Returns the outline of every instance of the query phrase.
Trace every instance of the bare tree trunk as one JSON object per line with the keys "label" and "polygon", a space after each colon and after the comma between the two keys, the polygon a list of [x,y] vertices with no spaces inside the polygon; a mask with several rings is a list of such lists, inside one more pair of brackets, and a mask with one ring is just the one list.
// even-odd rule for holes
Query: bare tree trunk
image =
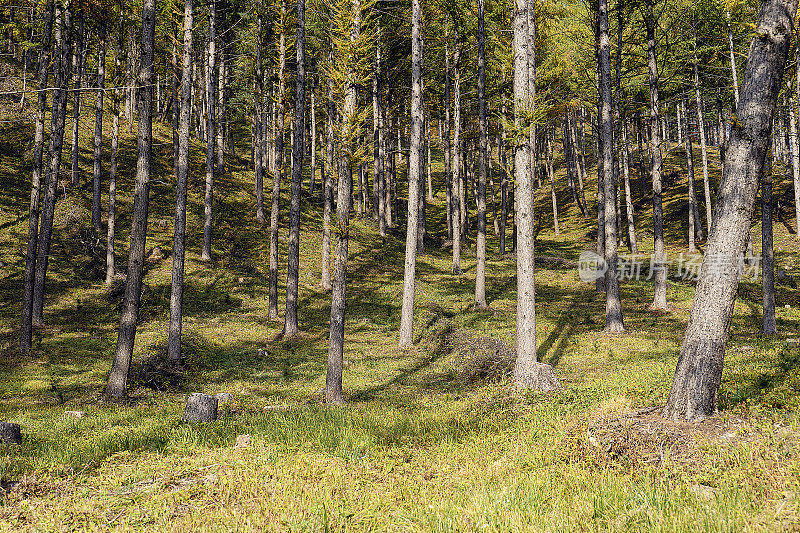
{"label": "bare tree trunk", "polygon": [[461,274],[461,244],[463,232],[462,223],[463,199],[461,176],[460,141],[461,120],[460,97],[460,50],[459,33],[456,25],[455,34],[455,44],[453,70],[454,84],[454,133],[451,162],[452,166],[452,199],[453,203],[452,216],[453,237],[452,242],[453,274]]}
{"label": "bare tree trunk", "polygon": [[651,308],[658,310],[668,310],[667,298],[665,253],[663,235],[663,215],[661,170],[662,160],[660,147],[661,143],[659,128],[659,104],[658,71],[656,62],[655,41],[655,22],[652,7],[652,0],[647,0],[644,10],[648,44],[648,61],[649,75],[651,126],[650,131],[651,173],[653,188],[654,238],[654,254],[651,269],[654,269],[654,300]]}
{"label": "bare tree trunk", "polygon": [[[35,125],[35,131],[33,153],[33,169],[32,174],[27,246],[23,286],[23,298],[21,316],[20,339],[20,354],[24,356],[30,354],[32,347],[32,322],[34,285],[39,234],[39,224],[41,205],[42,175],[42,165],[44,141],[44,126],[47,98],[46,90],[50,58],[55,55],[51,49],[51,36],[53,24],[54,0],[48,0],[44,14],[44,27],[38,57],[38,71],[37,80],[38,92]],[[59,53],[60,41],[52,47]]]}
{"label": "bare tree trunk", "polygon": [[285,28],[287,23],[285,0],[281,0],[280,30],[278,47],[279,57],[278,91],[277,100],[276,135],[275,150],[276,168],[273,178],[270,229],[269,304],[268,316],[270,320],[278,320],[277,280],[278,276],[278,239],[280,188],[282,177],[284,173],[284,156],[285,92],[286,46]]}
{"label": "bare tree trunk", "polygon": [[103,110],[105,82],[106,38],[106,28],[105,23],[101,21],[99,31],[98,49],[97,82],[98,92],[97,90],[95,117],[94,145],[93,188],[92,218],[97,237],[101,235],[102,231],[101,198],[102,141],[103,125]]}
{"label": "bare tree trunk", "polygon": [[616,211],[617,181],[614,175],[612,112],[610,44],[607,0],[599,0],[599,43],[600,105],[599,113],[602,130],[601,135],[601,146],[604,183],[604,228],[605,238],[604,257],[607,268],[605,274],[606,304],[605,331],[614,333],[624,331],[624,327],[617,273],[617,220]]}
{"label": "bare tree trunk", "polygon": [[419,217],[420,185],[422,178],[422,158],[423,100],[422,75],[423,43],[420,29],[421,23],[421,0],[412,0],[412,50],[411,54],[412,80],[410,155],[408,173],[409,191],[402,308],[399,341],[401,347],[413,346],[413,324],[415,289],[415,275]]}
{"label": "bare tree trunk", "polygon": [[155,0],[143,0],[142,21],[141,67],[139,71],[139,107],[138,156],[134,195],[133,215],[127,279],[116,348],[105,392],[107,398],[122,398],[126,395],[127,381],[134,344],[140,300],[145,249],[149,198],[149,183],[151,175],[153,83],[154,44],[155,40]]}
{"label": "bare tree trunk", "polygon": [[[78,165],[79,151],[79,140],[78,136],[79,132],[82,89],[86,53],[83,8],[78,5],[78,27],[76,33],[75,52],[75,65],[77,70],[73,94],[73,111],[71,165],[72,186],[77,188],[79,185],[80,170]],[[92,222],[94,227],[98,227],[99,222],[95,220],[95,215],[99,215],[99,208],[96,212],[94,207],[92,212],[93,220]]]}
{"label": "bare tree trunk", "polygon": [[35,327],[43,325],[43,314],[46,274],[48,266],[56,198],[64,135],[67,98],[71,68],[72,43],[70,38],[71,28],[71,14],[69,9],[56,5],[56,17],[59,21],[56,26],[56,39],[55,48],[61,56],[53,62],[55,86],[52,109],[51,128],[48,150],[48,166],[45,181],[39,240],[35,268],[35,277],[33,294],[32,323]]}
{"label": "bare tree trunk", "polygon": [[201,256],[202,261],[211,261],[211,244],[213,217],[213,190],[216,167],[215,162],[215,129],[217,120],[216,113],[216,80],[215,76],[216,48],[216,0],[209,0],[209,26],[207,68],[205,75],[207,108],[206,135],[207,146],[206,155],[205,191],[204,204],[204,219],[203,242]]}
{"label": "bare tree trunk", "polygon": [[485,78],[485,41],[484,18],[484,0],[479,0],[478,5],[478,102],[479,124],[479,166],[477,192],[477,213],[476,268],[475,305],[477,309],[487,309],[485,282],[486,274],[486,190],[488,129],[486,111]]}
{"label": "bare tree trunk", "polygon": [[762,334],[771,335],[777,334],[775,306],[774,261],[773,234],[773,220],[772,189],[773,185],[772,166],[768,154],[765,161],[761,183],[762,197],[761,209],[762,221],[762,300],[763,307],[762,324]]}
{"label": "bare tree trunk", "polygon": [[737,109],[737,122],[732,129],[725,160],[725,170],[719,189],[712,229],[706,248],[689,320],[668,399],[662,415],[673,420],[700,420],[714,415],[718,409],[718,394],[723,368],[723,358],[737,291],[742,255],[745,249],[756,192],[769,144],[770,126],[782,80],[797,8],[797,0],[764,0],[760,9],[743,81],[741,101]]}
{"label": "bare tree trunk", "polygon": [[287,336],[293,336],[299,333],[298,318],[299,262],[300,217],[303,161],[305,150],[305,85],[306,81],[305,64],[305,0],[297,0],[296,17],[297,23],[295,47],[296,51],[296,92],[294,110],[294,125],[292,149],[292,174],[289,227],[287,273],[287,288],[285,321],[283,333]]}
{"label": "bare tree trunk", "polygon": [[193,0],[185,0],[184,13],[184,36],[181,84],[181,101],[179,123],[179,141],[173,250],[172,280],[170,302],[170,316],[167,360],[173,364],[179,364],[181,360],[182,306],[185,249],[187,184],[188,179],[190,112],[192,81],[192,72],[191,65],[193,53]]}

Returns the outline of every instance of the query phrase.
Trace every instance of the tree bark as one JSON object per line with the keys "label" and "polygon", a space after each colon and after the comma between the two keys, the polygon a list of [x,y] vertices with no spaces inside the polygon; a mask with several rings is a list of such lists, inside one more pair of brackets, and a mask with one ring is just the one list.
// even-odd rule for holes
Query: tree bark
{"label": "tree bark", "polygon": [[173,364],[181,363],[182,309],[182,298],[183,294],[186,222],[186,207],[189,155],[190,103],[191,101],[192,75],[191,65],[193,53],[193,0],[185,0],[184,11],[184,31],[181,88],[181,101],[179,121],[179,135],[175,217],[174,230],[172,276],[168,348],[168,361]]}
{"label": "tree bark", "polygon": [[[32,323],[33,299],[39,232],[39,224],[41,205],[42,175],[42,165],[44,141],[44,126],[47,98],[46,86],[49,72],[48,67],[52,56],[51,43],[51,36],[53,24],[54,0],[48,0],[43,14],[44,18],[44,27],[38,57],[38,66],[37,85],[38,89],[33,154],[33,166],[31,186],[27,249],[23,282],[23,296],[21,316],[20,339],[20,354],[24,356],[30,354],[32,347]],[[60,43],[56,43],[55,48],[59,47]]]}
{"label": "tree bark", "polygon": [[423,126],[422,79],[423,44],[420,30],[421,20],[421,0],[412,0],[411,63],[412,70],[411,121],[410,156],[408,173],[409,191],[404,272],[403,294],[399,341],[401,347],[413,346],[413,324],[415,289],[415,275],[419,217],[420,185],[422,178],[422,152],[423,148],[422,133]]}
{"label": "tree bark", "polygon": [[654,300],[651,308],[658,310],[668,310],[666,280],[667,276],[663,234],[663,214],[661,169],[662,163],[660,131],[658,74],[655,47],[655,22],[653,12],[652,0],[647,0],[644,13],[648,44],[648,57],[651,125],[650,130],[651,174],[653,189],[654,243],[654,253],[651,267],[654,271]]}
{"label": "tree bark", "polygon": [[305,0],[297,0],[296,17],[297,23],[295,47],[296,51],[296,92],[294,110],[294,122],[292,152],[292,175],[289,228],[287,272],[287,288],[285,321],[283,333],[287,336],[293,336],[299,333],[298,316],[300,219],[303,162],[305,150],[305,85],[306,81],[305,64]]}
{"label": "tree bark", "polygon": [[740,104],[737,108],[737,121],[733,126],[724,164],[725,170],[719,189],[713,223],[702,265],[693,303],[672,386],[663,414],[667,419],[696,421],[712,416],[718,411],[718,394],[723,368],[723,360],[737,289],[743,252],[745,248],[756,191],[769,145],[770,128],[783,75],[797,7],[797,0],[765,0],[761,6],[744,77]]}
{"label": "tree bark", "polygon": [[155,0],[144,0],[142,12],[142,29],[141,66],[139,70],[138,135],[138,154],[134,196],[133,215],[127,279],[116,348],[105,392],[107,398],[123,398],[126,392],[129,369],[133,351],[140,300],[145,249],[149,198],[149,184],[151,175],[153,80],[154,46],[155,36]]}

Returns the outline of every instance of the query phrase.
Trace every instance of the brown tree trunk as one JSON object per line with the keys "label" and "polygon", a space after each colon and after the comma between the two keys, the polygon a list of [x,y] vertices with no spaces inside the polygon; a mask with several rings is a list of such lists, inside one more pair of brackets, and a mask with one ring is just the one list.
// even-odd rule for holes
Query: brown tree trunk
{"label": "brown tree trunk", "polygon": [[783,76],[798,0],[765,0],[761,6],[744,77],[740,104],[737,108],[737,123],[733,126],[725,160],[725,170],[719,189],[713,223],[704,256],[696,291],[671,390],[662,415],[668,419],[695,421],[712,416],[718,411],[718,394],[723,368],[723,360],[737,290],[742,258],[750,228],[750,217],[769,144],[770,126]]}
{"label": "brown tree trunk", "polygon": [[155,40],[155,0],[144,0],[142,12],[142,29],[141,66],[139,70],[138,135],[138,155],[134,194],[133,215],[128,270],[117,343],[114,357],[105,392],[107,398],[122,398],[126,395],[127,381],[134,344],[140,300],[145,249],[149,198],[149,184],[151,175],[153,78],[154,48]]}

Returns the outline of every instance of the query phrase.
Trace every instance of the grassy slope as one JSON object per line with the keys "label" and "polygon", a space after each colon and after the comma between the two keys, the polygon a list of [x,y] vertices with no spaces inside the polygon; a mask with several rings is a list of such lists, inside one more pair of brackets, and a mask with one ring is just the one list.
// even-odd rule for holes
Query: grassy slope
{"label": "grassy slope", "polygon": [[[474,357],[454,354],[453,345],[479,346],[469,337],[492,337],[513,346],[515,299],[514,257],[490,254],[487,275],[488,312],[473,311],[474,243],[467,248],[463,276],[450,275],[450,252],[432,244],[418,262],[417,349],[402,353],[396,346],[402,286],[403,234],[396,232],[382,241],[370,221],[354,221],[350,253],[345,388],[351,404],[339,410],[318,405],[324,383],[329,297],[318,290],[321,241],[321,207],[305,198],[301,244],[300,339],[278,340],[281,325],[267,321],[268,230],[255,222],[252,177],[241,159],[229,159],[229,172],[218,181],[213,264],[201,264],[203,148],[194,144],[191,177],[185,320],[188,372],[179,388],[157,393],[136,377],[131,406],[101,406],[97,403],[115,346],[118,302],[96,279],[88,279],[77,235],[89,216],[89,184],[60,201],[46,312],[47,327],[36,336],[36,356],[20,361],[15,355],[29,169],[22,155],[31,135],[30,128],[5,126],[0,137],[0,340],[0,419],[21,422],[26,441],[19,449],[0,448],[0,477],[8,491],[0,507],[0,528],[116,527],[121,529],[414,530],[771,530],[797,526],[800,471],[797,356],[784,348],[783,337],[799,334],[800,292],[784,281],[778,288],[778,339],[760,339],[760,283],[743,282],[721,389],[722,419],[710,427],[678,428],[690,437],[681,441],[655,423],[652,438],[607,454],[594,449],[587,429],[634,408],[664,403],[694,291],[691,283],[671,282],[668,295],[675,312],[662,317],[647,311],[653,287],[646,280],[623,283],[622,295],[628,335],[609,337],[602,334],[604,301],[570,269],[541,266],[537,274],[539,358],[556,366],[565,390],[557,394],[514,397],[503,381],[480,379]],[[161,246],[168,258],[150,265],[136,348],[138,362],[164,352],[168,311],[173,193],[168,130],[158,129],[148,247]],[[548,190],[538,199],[541,216],[537,253],[574,259],[591,246],[591,221],[582,219],[571,204],[562,216],[562,236],[552,234]],[[181,423],[180,414],[188,391],[233,392],[234,399],[217,422],[203,426]],[[129,134],[122,141],[118,251],[125,262],[136,140]],[[683,250],[685,179],[680,172],[666,194],[668,251],[675,256]],[[798,273],[798,246],[782,224],[775,224],[780,268]],[[647,198],[638,198],[637,224],[644,253],[651,251]],[[442,192],[429,210],[432,242],[443,239]],[[235,437],[245,432],[254,436],[251,448],[233,448]],[[667,171],[679,170],[682,147],[666,158]],[[92,164],[87,138],[80,156],[87,175]],[[560,164],[561,206],[571,200]],[[64,417],[64,410],[85,410],[83,419]],[[282,263],[279,278],[284,295],[285,267]],[[436,183],[444,181],[438,159]],[[282,259],[287,231],[281,228]]]}

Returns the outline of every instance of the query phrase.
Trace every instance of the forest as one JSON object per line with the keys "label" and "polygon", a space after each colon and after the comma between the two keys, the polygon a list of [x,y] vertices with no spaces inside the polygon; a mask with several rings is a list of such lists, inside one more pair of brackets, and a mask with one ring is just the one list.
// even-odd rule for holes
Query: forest
{"label": "forest", "polygon": [[800,38],[797,0],[326,0],[0,0],[0,530],[341,531],[791,531],[800,528]]}

